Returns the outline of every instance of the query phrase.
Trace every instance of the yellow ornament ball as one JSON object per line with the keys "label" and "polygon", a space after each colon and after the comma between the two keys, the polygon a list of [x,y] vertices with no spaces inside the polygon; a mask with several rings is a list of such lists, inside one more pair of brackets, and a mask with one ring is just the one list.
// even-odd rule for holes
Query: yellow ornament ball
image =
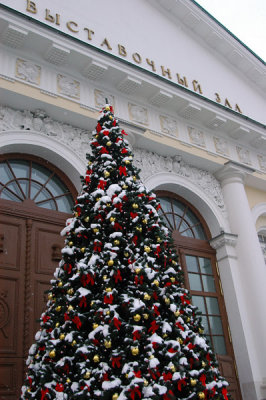
{"label": "yellow ornament ball", "polygon": [[53,296],[53,294],[49,293],[48,295],[48,299],[51,300],[52,300]]}
{"label": "yellow ornament ball", "polygon": [[144,386],[147,387],[149,383],[148,382],[147,380],[144,380]]}
{"label": "yellow ornament ball", "polygon": [[150,316],[146,313],[145,314],[144,312],[143,317],[146,321],[149,317]]}
{"label": "yellow ornament ball", "polygon": [[100,361],[100,357],[97,355],[96,354],[93,358],[93,360],[95,363],[99,363]]}
{"label": "yellow ornament ball", "polygon": [[113,142],[109,141],[105,144],[109,147],[113,144],[111,143]]}
{"label": "yellow ornament ball", "polygon": [[144,225],[147,224],[148,220],[147,222],[147,219],[143,219],[142,222]]}
{"label": "yellow ornament ball", "polygon": [[59,340],[64,340],[65,336],[64,334],[60,334],[59,338],[61,339]]}
{"label": "yellow ornament ball", "polygon": [[108,106],[106,106],[105,109],[106,111],[110,111],[110,107]]}
{"label": "yellow ornament ball", "polygon": [[140,232],[142,232],[142,227],[136,227],[136,230]]}
{"label": "yellow ornament ball", "polygon": [[133,176],[133,181],[136,181],[137,177],[136,179],[136,176]]}
{"label": "yellow ornament ball", "polygon": [[154,280],[153,283],[154,285],[158,287],[159,285],[159,281],[158,280]]}
{"label": "yellow ornament ball", "polygon": [[108,276],[107,278],[107,275],[104,275],[103,278],[103,280],[107,280]]}
{"label": "yellow ornament ball", "polygon": [[93,323],[93,329],[95,330],[99,325],[97,323]]}
{"label": "yellow ornament ball", "polygon": [[112,396],[112,400],[117,400],[119,396],[119,395],[120,394],[116,393]]}
{"label": "yellow ornament ball", "polygon": [[170,299],[169,298],[165,298],[165,304],[169,305],[170,303]]}
{"label": "yellow ornament ball", "polygon": [[71,305],[68,306],[68,311],[72,311],[73,310],[73,306]]}
{"label": "yellow ornament ball", "polygon": [[172,260],[172,264],[175,265],[178,263],[174,260]]}
{"label": "yellow ornament ball", "polygon": [[62,306],[61,308],[61,306],[57,306],[55,310],[58,312],[61,311]]}
{"label": "yellow ornament ball", "polygon": [[137,347],[133,347],[131,350],[132,355],[136,356],[137,355],[139,354],[139,348]]}
{"label": "yellow ornament ball", "polygon": [[104,290],[108,293],[112,291],[112,288],[109,287]]}
{"label": "yellow ornament ball", "polygon": [[181,344],[183,344],[183,342],[182,338],[178,338],[177,341]]}
{"label": "yellow ornament ball", "polygon": [[114,118],[110,115],[109,118],[111,120]]}
{"label": "yellow ornament ball", "polygon": [[110,175],[109,171],[104,171],[104,175],[107,179]]}
{"label": "yellow ornament ball", "polygon": [[177,318],[180,314],[180,311],[178,310],[174,312],[174,314]]}
{"label": "yellow ornament ball", "polygon": [[73,241],[71,241],[67,244],[69,244],[69,246],[73,246]]}
{"label": "yellow ornament ball", "polygon": [[205,400],[205,394],[203,392],[199,392],[198,395],[199,399],[203,400],[204,398]]}
{"label": "yellow ornament ball", "polygon": [[99,229],[97,228],[93,228],[93,232],[96,233],[100,232],[99,231]]}
{"label": "yellow ornament ball", "polygon": [[89,372],[91,371],[86,371],[86,372],[83,377],[85,378],[83,379],[87,379],[90,378],[91,373]]}
{"label": "yellow ornament ball", "polygon": [[114,242],[115,245],[119,245],[120,243],[120,242],[117,238]]}
{"label": "yellow ornament ball", "polygon": [[138,209],[139,207],[137,203],[133,203],[132,207],[135,209]]}
{"label": "yellow ornament ball", "polygon": [[159,237],[157,237],[157,242],[160,243],[162,242],[162,239]]}
{"label": "yellow ornament ball", "polygon": [[140,269],[139,267],[135,269],[136,274],[139,274],[141,271],[141,267]]}
{"label": "yellow ornament ball", "polygon": [[110,222],[115,222],[116,218],[114,217],[110,217]]}
{"label": "yellow ornament ball", "polygon": [[89,218],[90,219],[88,215],[84,220],[85,222],[89,222]]}
{"label": "yellow ornament ball", "polygon": [[195,379],[191,379],[190,382],[191,386],[195,386],[197,384],[197,380]]}
{"label": "yellow ornament ball", "polygon": [[122,187],[123,189],[127,189],[129,187],[127,185],[123,185]]}
{"label": "yellow ornament ball", "polygon": [[176,278],[175,280],[175,277],[171,277],[170,279],[172,283],[175,282]]}
{"label": "yellow ornament ball", "polygon": [[53,350],[49,352],[49,356],[50,358],[54,358],[56,355],[56,354],[55,350]]}
{"label": "yellow ornament ball", "polygon": [[114,265],[114,261],[111,259],[110,259],[107,264],[108,264],[109,268],[110,267]]}
{"label": "yellow ornament ball", "polygon": [[135,319],[133,320],[137,322],[140,321],[141,317],[139,314],[136,314],[136,316],[135,314],[133,318]]}
{"label": "yellow ornament ball", "polygon": [[150,295],[146,293],[144,296],[144,300],[150,300],[151,298],[151,296]]}
{"label": "yellow ornament ball", "polygon": [[60,326],[60,323],[58,321],[55,326],[58,327]]}
{"label": "yellow ornament ball", "polygon": [[127,165],[130,164],[130,160],[126,159],[128,160],[125,160],[125,164]]}
{"label": "yellow ornament ball", "polygon": [[172,364],[170,368],[172,372],[176,372],[176,367],[173,365]]}
{"label": "yellow ornament ball", "polygon": [[86,251],[86,247],[82,247],[81,250],[82,254],[83,253]]}
{"label": "yellow ornament ball", "polygon": [[62,287],[63,286],[63,282],[61,280],[58,284],[58,287]]}
{"label": "yellow ornament ball", "polygon": [[129,257],[129,253],[127,252],[125,252],[124,255],[125,257]]}
{"label": "yellow ornament ball", "polygon": [[73,288],[71,288],[67,290],[67,294],[72,295],[74,294],[74,292]]}
{"label": "yellow ornament ball", "polygon": [[202,362],[202,367],[205,368],[206,366],[206,364],[203,360]]}
{"label": "yellow ornament ball", "polygon": [[76,340],[73,340],[71,344],[73,346],[75,346],[77,344]]}
{"label": "yellow ornament ball", "polygon": [[151,249],[149,246],[145,246],[144,249],[144,250],[146,253],[150,253]]}
{"label": "yellow ornament ball", "polygon": [[202,334],[204,333],[204,329],[199,328],[199,333]]}
{"label": "yellow ornament ball", "polygon": [[104,343],[105,348],[111,348],[112,344],[110,340],[108,341],[109,340],[105,340]]}
{"label": "yellow ornament ball", "polygon": [[68,383],[72,382],[71,381],[70,378],[67,378],[66,381]]}

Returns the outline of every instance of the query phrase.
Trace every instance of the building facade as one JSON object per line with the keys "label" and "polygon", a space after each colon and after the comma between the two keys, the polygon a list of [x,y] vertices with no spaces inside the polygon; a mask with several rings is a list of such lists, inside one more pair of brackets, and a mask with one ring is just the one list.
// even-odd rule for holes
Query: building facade
{"label": "building facade", "polygon": [[113,106],[122,128],[126,131],[145,185],[160,197],[162,208],[162,216],[172,233],[193,301],[201,310],[206,334],[217,355],[222,374],[228,379],[233,400],[266,400],[266,315],[265,311],[266,297],[266,152],[265,107],[266,71],[264,62],[192,0],[118,0],[113,4],[104,0],[97,2],[78,0],[71,4],[57,0],[4,0],[1,7],[0,24],[0,246],[0,339],[0,399],[17,400],[25,368],[25,359],[38,326],[37,321],[46,302],[44,293],[61,256],[62,238],[59,234],[69,215],[75,198],[80,189],[80,176],[85,172],[90,136],[106,98]]}

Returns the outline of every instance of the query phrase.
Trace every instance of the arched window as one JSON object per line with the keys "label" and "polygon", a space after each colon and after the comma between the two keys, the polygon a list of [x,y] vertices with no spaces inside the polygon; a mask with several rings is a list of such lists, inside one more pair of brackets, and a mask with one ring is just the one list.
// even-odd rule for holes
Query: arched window
{"label": "arched window", "polygon": [[[0,161],[0,198],[21,203],[27,200],[34,202],[39,207],[59,211],[67,213],[71,213],[74,202],[71,190],[72,184],[69,182],[67,186],[62,180],[62,173],[46,161],[29,156],[21,157],[21,155],[9,155]],[[66,176],[63,180],[66,181]]]}
{"label": "arched window", "polygon": [[205,222],[194,207],[184,200],[168,192],[158,191],[157,195],[159,198],[161,206],[160,213],[167,226],[171,232],[180,257],[180,262],[184,272],[186,287],[190,290],[193,304],[197,306],[202,313],[202,321],[205,329],[205,333],[212,347],[217,354],[224,355],[228,354],[229,343],[227,323],[224,304],[221,292],[220,282],[216,267],[216,263],[215,252],[209,244],[210,234]]}

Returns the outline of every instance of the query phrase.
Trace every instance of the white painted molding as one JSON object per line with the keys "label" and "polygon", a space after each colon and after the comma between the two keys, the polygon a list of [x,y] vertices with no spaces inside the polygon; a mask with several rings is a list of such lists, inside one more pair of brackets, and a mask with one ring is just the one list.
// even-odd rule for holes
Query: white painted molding
{"label": "white painted molding", "polygon": [[261,216],[266,216],[266,202],[262,202],[264,203],[260,203],[254,206],[251,211],[254,223],[254,225],[256,225],[257,219]]}

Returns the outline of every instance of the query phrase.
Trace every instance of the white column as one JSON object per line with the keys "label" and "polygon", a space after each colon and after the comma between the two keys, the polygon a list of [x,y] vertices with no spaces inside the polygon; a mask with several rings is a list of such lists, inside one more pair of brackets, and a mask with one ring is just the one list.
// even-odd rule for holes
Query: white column
{"label": "white column", "polygon": [[245,330],[245,334],[248,346],[249,356],[254,381],[249,384],[255,383],[258,399],[261,399],[261,387],[265,373],[266,343],[266,271],[263,257],[245,190],[244,185],[244,180],[247,174],[254,172],[250,168],[241,166],[232,162],[228,162],[216,175],[221,183],[225,204],[227,209],[230,227],[232,233],[238,235],[238,238],[235,250],[237,258],[236,268],[238,268],[237,274],[239,281],[240,290],[242,294],[245,310],[240,310],[242,323]]}

